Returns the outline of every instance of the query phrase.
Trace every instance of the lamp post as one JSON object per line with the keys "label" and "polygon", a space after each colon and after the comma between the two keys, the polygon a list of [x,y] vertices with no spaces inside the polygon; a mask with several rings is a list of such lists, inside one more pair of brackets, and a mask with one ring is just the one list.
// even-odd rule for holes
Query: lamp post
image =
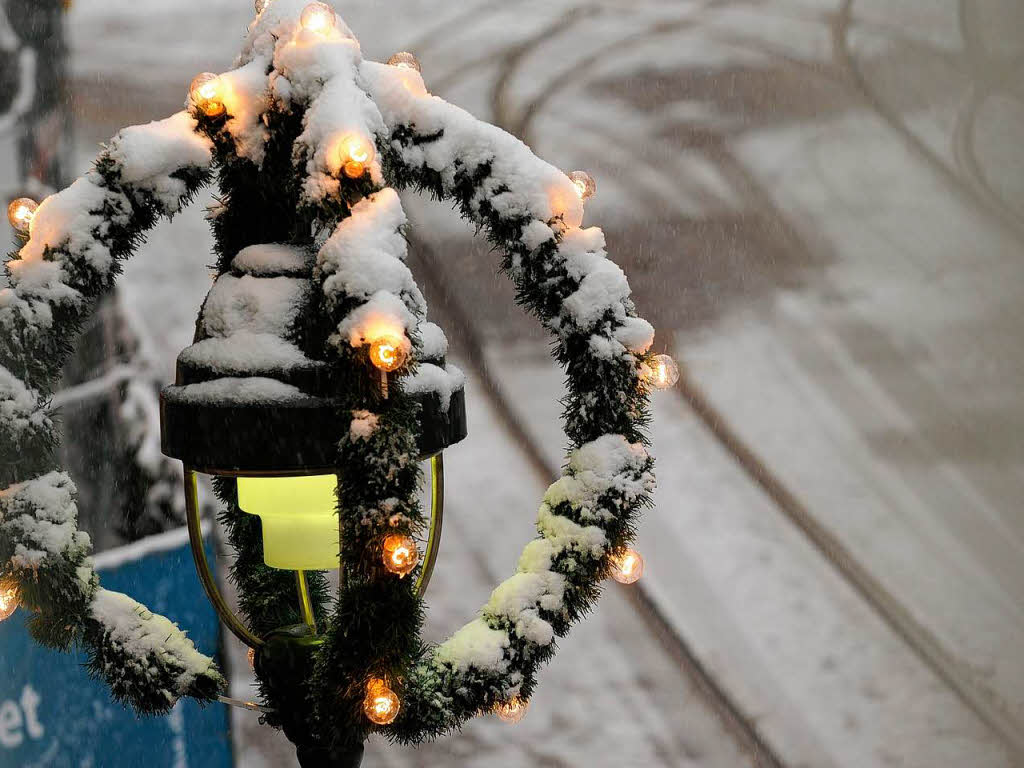
{"label": "lamp post", "polygon": [[[161,433],[163,453],[183,462],[188,529],[198,575],[207,595],[225,626],[254,652],[254,666],[266,690],[276,691],[278,701],[302,701],[299,691],[322,641],[306,572],[340,569],[339,485],[338,439],[350,430],[353,417],[349,398],[337,379],[337,368],[306,351],[326,348],[328,329],[295,340],[295,328],[320,328],[309,319],[317,311],[312,246],[272,244],[245,247],[216,280],[200,311],[194,344],[178,355],[175,383],[161,391]],[[260,519],[264,565],[295,573],[295,599],[302,622],[259,634],[230,608],[213,577],[203,546],[198,487],[200,474],[234,480],[239,510]],[[442,528],[444,489],[442,450],[467,436],[464,392],[460,387],[443,408],[437,393],[426,391],[410,396],[419,402],[418,459],[430,465],[430,524],[423,561],[413,588],[418,595],[427,589],[438,552]],[[306,748],[315,752],[302,763],[315,764],[317,747],[301,744],[302,712],[281,713],[285,732],[298,746],[301,759]],[[399,544],[391,555],[396,573],[411,572],[416,564],[416,548]],[[358,765],[361,749],[342,760],[332,754],[332,764]],[[383,383],[368,374],[367,386],[381,387],[380,397],[387,398]]]}

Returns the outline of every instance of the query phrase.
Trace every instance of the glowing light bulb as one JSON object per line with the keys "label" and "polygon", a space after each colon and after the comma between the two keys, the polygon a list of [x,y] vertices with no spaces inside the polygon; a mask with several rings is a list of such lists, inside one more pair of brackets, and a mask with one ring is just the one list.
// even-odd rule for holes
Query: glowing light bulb
{"label": "glowing light bulb", "polygon": [[576,189],[577,193],[581,200],[585,201],[591,198],[596,192],[596,182],[591,175],[579,169],[568,174],[569,179],[571,180]]}
{"label": "glowing light bulb", "polygon": [[7,210],[8,217],[10,224],[19,234],[24,235],[29,234],[32,222],[39,204],[30,198],[24,197],[20,197],[11,201]]}
{"label": "glowing light bulb", "polygon": [[680,377],[680,372],[679,367],[672,357],[666,354],[661,354],[654,357],[649,367],[649,372],[647,378],[651,386],[656,389],[663,390],[670,388],[676,384]]}
{"label": "glowing light bulb", "polygon": [[363,704],[363,711],[367,718],[376,725],[386,725],[391,723],[396,719],[401,707],[400,699],[388,686],[384,680],[377,678],[372,678],[367,684],[366,694]]}
{"label": "glowing light bulb", "polygon": [[339,143],[338,156],[343,171],[347,177],[355,179],[364,175],[367,167],[375,157],[375,149],[373,143],[367,139],[355,133],[345,134]]}
{"label": "glowing light bulb", "polygon": [[394,54],[387,60],[387,64],[402,69],[411,69],[421,73],[421,66],[418,60],[412,53],[406,51],[402,51]]}
{"label": "glowing light bulb", "polygon": [[303,10],[300,17],[300,23],[303,28],[322,35],[327,33],[336,26],[335,11],[328,5],[321,2],[314,2],[307,5]]}
{"label": "glowing light bulb", "polygon": [[385,372],[391,372],[401,367],[406,359],[406,345],[403,339],[397,336],[383,336],[371,342],[369,357],[374,366]]}
{"label": "glowing light bulb", "polygon": [[419,561],[419,554],[416,542],[410,536],[399,534],[391,534],[384,538],[382,559],[386,569],[390,572],[403,577],[414,570]]}
{"label": "glowing light bulb", "polygon": [[623,584],[632,584],[640,579],[644,571],[644,559],[636,550],[629,548],[611,558],[611,575],[614,580]]}
{"label": "glowing light bulb", "polygon": [[217,75],[209,72],[204,72],[194,78],[190,86],[190,93],[193,104],[208,117],[212,118],[222,116],[227,112],[223,100],[223,83]]}
{"label": "glowing light bulb", "polygon": [[17,585],[12,580],[0,580],[0,621],[4,621],[8,618],[16,611],[20,604],[20,597]]}
{"label": "glowing light bulb", "polygon": [[506,701],[497,703],[494,707],[494,713],[502,720],[509,723],[518,723],[524,718],[529,708],[529,701],[517,696]]}

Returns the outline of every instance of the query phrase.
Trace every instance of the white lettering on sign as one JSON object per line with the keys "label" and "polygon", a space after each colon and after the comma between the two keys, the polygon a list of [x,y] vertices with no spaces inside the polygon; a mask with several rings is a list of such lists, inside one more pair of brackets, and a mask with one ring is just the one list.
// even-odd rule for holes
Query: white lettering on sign
{"label": "white lettering on sign", "polygon": [[14,749],[22,744],[26,735],[33,740],[39,740],[44,736],[45,730],[39,719],[38,708],[42,698],[30,685],[26,685],[22,690],[19,700],[5,700],[0,703],[0,746],[6,749]]}

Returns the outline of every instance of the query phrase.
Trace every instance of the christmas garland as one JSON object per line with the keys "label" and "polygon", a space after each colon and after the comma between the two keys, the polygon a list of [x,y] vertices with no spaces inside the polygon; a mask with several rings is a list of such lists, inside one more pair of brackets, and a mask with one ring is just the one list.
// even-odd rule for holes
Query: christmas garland
{"label": "christmas garland", "polygon": [[[211,216],[222,274],[242,247],[263,242],[304,242],[311,231],[318,234],[316,319],[328,340],[327,356],[347,391],[352,425],[337,443],[343,584],[330,609],[322,578],[313,580],[314,602],[330,617],[307,684],[299,695],[277,685],[258,655],[256,664],[273,724],[283,727],[303,754],[340,755],[357,748],[372,729],[406,743],[430,739],[495,706],[515,708],[533,692],[537,667],[553,654],[556,640],[592,606],[653,485],[652,461],[644,446],[653,328],[636,314],[624,275],[606,256],[602,231],[582,228],[582,202],[572,179],[534,156],[522,142],[427,93],[413,59],[404,55],[385,65],[364,60],[350,31],[330,11],[329,25],[299,22],[304,1],[272,0],[254,22],[235,70],[194,83],[185,113],[118,133],[87,176],[41,204],[32,221],[31,237],[6,266],[12,287],[0,293],[0,481],[10,488],[0,493],[0,577],[15,579],[39,640],[61,648],[82,642],[91,654],[90,669],[142,712],[164,711],[183,695],[209,700],[223,683],[215,668],[173,625],[124,597],[100,589],[88,560],[89,538],[76,530],[73,487],[54,460],[55,428],[46,407],[68,349],[95,300],[152,224],[179,211],[215,168],[223,197]],[[389,533],[414,534],[422,528],[413,393],[459,374],[420,361],[441,343],[425,321],[426,305],[405,263],[404,216],[396,189],[420,190],[456,203],[502,253],[502,267],[516,285],[518,302],[538,317],[555,339],[555,356],[566,371],[565,430],[571,446],[562,476],[546,491],[538,518],[538,537],[524,548],[516,574],[499,586],[476,618],[436,648],[420,642],[423,607],[410,579],[398,578],[381,566],[381,542]],[[256,632],[289,624],[294,582],[261,562],[256,519],[239,511],[233,481],[217,480],[228,536],[239,554],[231,575],[240,588],[242,610]],[[380,318],[400,329],[407,357],[387,398],[368,371],[368,342]],[[270,174],[282,216],[247,217],[246,203]],[[365,715],[366,698],[386,694],[402,702],[396,718],[378,726]]]}

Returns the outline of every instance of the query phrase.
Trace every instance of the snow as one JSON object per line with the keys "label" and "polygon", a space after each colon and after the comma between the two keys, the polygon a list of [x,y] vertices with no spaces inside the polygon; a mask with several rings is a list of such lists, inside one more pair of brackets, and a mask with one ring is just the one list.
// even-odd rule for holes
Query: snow
{"label": "snow", "polygon": [[282,277],[259,278],[249,275],[236,276],[224,273],[216,281],[209,293],[203,312],[203,328],[209,335],[224,337],[243,331],[253,334],[271,334],[281,337],[287,336],[309,289],[307,280],[300,278]]}
{"label": "snow", "polygon": [[442,412],[447,413],[449,409],[451,397],[455,392],[464,388],[465,376],[459,368],[452,364],[448,364],[443,367],[429,363],[421,363],[414,374],[405,377],[402,381],[402,385],[405,392],[410,394],[435,393],[439,396]]}
{"label": "snow", "polygon": [[306,403],[314,399],[294,386],[271,378],[254,376],[245,378],[225,377],[205,382],[186,385],[167,390],[165,396],[177,398],[189,402],[208,404],[244,404],[283,405],[291,403]]}
{"label": "snow", "polygon": [[354,347],[359,347],[371,342],[383,335],[396,335],[416,326],[420,318],[411,312],[401,298],[385,290],[380,290],[371,295],[365,303],[348,313],[338,326],[338,332],[331,337],[330,342],[338,345],[347,343]]}
{"label": "snow", "polygon": [[366,410],[357,410],[352,412],[353,417],[350,423],[350,437],[354,439],[369,439],[376,429],[378,424],[378,416]]}
{"label": "snow", "polygon": [[511,643],[505,632],[491,628],[483,619],[478,618],[462,627],[449,639],[437,648],[434,655],[435,662],[449,666],[456,672],[462,672],[474,669],[489,672],[505,673],[509,664],[505,654]]}
{"label": "snow", "polygon": [[231,263],[232,270],[259,277],[274,276],[289,276],[298,277],[308,275],[312,265],[312,257],[305,249],[285,244],[260,244],[249,246],[240,250]]}
{"label": "snow", "polygon": [[[105,200],[109,200],[126,218],[130,208],[126,199],[97,185],[95,176],[90,175],[79,179],[65,189],[48,197],[39,205],[31,225],[31,239],[19,250],[19,258],[26,263],[43,261],[45,249],[62,247],[83,257],[100,273],[106,273],[112,264],[110,250],[98,240],[96,235],[106,229],[103,217],[95,212],[101,210]],[[16,284],[19,277],[13,277]]]}
{"label": "snow", "polygon": [[223,101],[229,117],[224,127],[235,140],[235,148],[238,156],[248,159],[259,165],[263,159],[268,132],[261,118],[270,105],[270,97],[267,89],[266,72],[270,60],[258,56],[250,62],[238,68],[220,75],[220,81],[223,86]]}
{"label": "snow", "polygon": [[170,704],[178,696],[185,694],[197,676],[207,674],[215,668],[213,660],[199,653],[178,626],[164,617],[152,613],[127,595],[102,589],[96,591],[91,609],[93,618],[104,626],[107,643],[126,655],[135,659],[140,669],[148,670],[155,664],[180,668],[175,689],[164,693]]}
{"label": "snow", "polygon": [[187,191],[184,182],[170,175],[185,167],[204,169],[209,167],[212,161],[212,144],[206,136],[197,132],[195,119],[184,110],[165,119],[122,129],[109,143],[108,154],[119,166],[120,180],[137,188],[144,189],[156,196],[169,213],[179,210],[179,200]]}
{"label": "snow", "polygon": [[[362,200],[352,207],[351,216],[342,220],[319,252],[317,269],[323,280],[322,289],[331,306],[342,297],[366,301],[376,293],[384,291],[402,299],[411,314],[422,317],[426,311],[425,301],[409,269],[405,264],[406,242],[400,231],[407,221],[398,196],[392,189],[384,189]],[[393,317],[393,325],[400,325],[401,317]]]}
{"label": "snow", "polygon": [[552,626],[540,616],[540,612],[558,613],[562,611],[565,586],[565,577],[560,574],[548,571],[544,572],[517,573],[495,588],[483,610],[483,616],[498,620],[506,620],[519,638],[540,646],[550,645],[554,638]]}
{"label": "snow", "polygon": [[432,322],[424,322],[419,325],[420,343],[420,352],[424,361],[437,362],[443,360],[448,352],[448,340],[440,327]]}
{"label": "snow", "polygon": [[536,157],[524,143],[497,127],[479,120],[467,112],[432,95],[418,95],[405,86],[405,70],[365,60],[360,68],[370,94],[380,111],[387,126],[414,125],[418,134],[429,135],[444,132],[439,141],[399,148],[405,163],[413,168],[424,167],[439,172],[447,187],[453,184],[457,162],[470,169],[486,164],[491,164],[491,175],[485,192],[494,208],[502,217],[510,219],[522,217],[548,222],[558,217],[566,228],[578,227],[582,221],[583,208],[572,182],[561,171]]}
{"label": "snow", "polygon": [[14,552],[9,562],[12,567],[17,569],[34,570],[46,564],[52,565],[61,560],[76,562],[88,553],[90,546],[89,535],[77,530],[77,509],[74,499],[75,486],[67,475],[59,472],[52,472],[0,491],[0,530],[8,541],[13,542]]}
{"label": "snow", "polygon": [[316,364],[308,358],[293,344],[272,333],[255,333],[245,330],[240,330],[227,337],[213,337],[202,340],[184,350],[179,356],[180,362],[205,368],[223,375],[238,375],[276,371],[282,371],[311,367]]}
{"label": "snow", "polygon": [[4,367],[0,365],[0,425],[6,435],[13,437],[16,443],[20,435],[27,432],[48,428],[51,424],[48,414],[41,406],[39,393],[26,387],[17,377]]}

